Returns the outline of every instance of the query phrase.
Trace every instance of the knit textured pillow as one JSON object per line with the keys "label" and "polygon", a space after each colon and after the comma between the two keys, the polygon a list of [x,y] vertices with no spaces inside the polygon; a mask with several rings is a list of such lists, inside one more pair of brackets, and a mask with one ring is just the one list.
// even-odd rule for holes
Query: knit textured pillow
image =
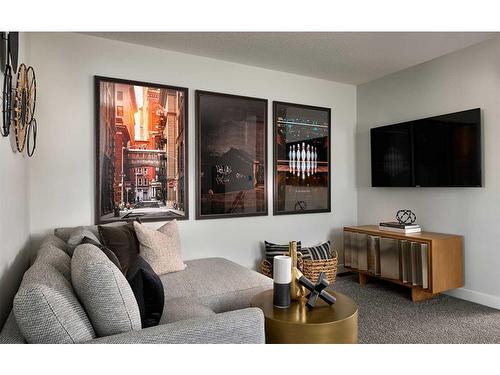
{"label": "knit textured pillow", "polygon": [[101,242],[97,237],[89,228],[84,226],[80,226],[73,229],[67,242],[68,248],[68,256],[72,256],[75,248],[82,243],[83,237],[87,237],[97,242]]}
{"label": "knit textured pillow", "polygon": [[140,244],[140,254],[152,268],[156,274],[160,275],[172,272],[181,271],[186,268],[181,256],[181,248],[180,237],[176,220],[172,220],[156,230],[151,229],[137,222],[134,222],[135,231]]}
{"label": "knit textured pillow", "polygon": [[95,331],[99,337],[107,336],[135,330],[140,330],[142,326],[139,308],[132,290],[125,277],[100,249],[90,244],[81,244],[75,250],[71,262],[71,278],[74,289],[86,311]]}
{"label": "knit textured pillow", "polygon": [[118,269],[122,270],[121,264],[120,263],[115,253],[105,246],[98,242],[91,239],[87,237],[83,237],[82,244],[89,244],[93,245],[101,250],[108,258]]}
{"label": "knit textured pillow", "polygon": [[62,250],[67,254],[71,256],[69,247],[65,241],[58,237],[52,234],[48,234],[45,238],[42,243],[41,247],[48,245],[51,245],[56,247]]}
{"label": "knit textured pillow", "polygon": [[83,343],[96,337],[94,330],[70,283],[58,270],[48,263],[36,260],[32,267],[25,273],[20,287],[14,299],[13,308],[15,319],[21,332],[28,343],[54,344],[73,343]]}
{"label": "knit textured pillow", "polygon": [[69,281],[71,280],[71,257],[61,249],[49,243],[45,243],[45,244],[41,246],[37,253],[36,262],[44,262],[53,266],[57,270]]}

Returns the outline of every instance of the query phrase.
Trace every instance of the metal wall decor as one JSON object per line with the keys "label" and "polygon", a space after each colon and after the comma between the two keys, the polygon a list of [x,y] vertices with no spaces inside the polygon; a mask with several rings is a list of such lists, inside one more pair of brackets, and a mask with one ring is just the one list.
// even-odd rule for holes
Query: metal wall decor
{"label": "metal wall decor", "polygon": [[8,43],[8,34],[4,32],[1,33],[0,56],[0,69],[4,76],[2,88],[2,124],[0,132],[3,137],[7,137],[10,133],[10,129],[12,110],[12,69],[9,63],[10,61],[10,57]]}
{"label": "metal wall decor", "polygon": [[5,68],[7,64],[7,60],[8,48],[7,43],[8,39],[7,38],[7,34],[4,32],[0,32],[0,71],[3,75]]}
{"label": "metal wall decor", "polygon": [[[14,120],[14,125],[17,150],[22,153],[27,143],[27,152],[29,156],[33,155],[36,146],[37,124],[34,115],[36,100],[36,81],[34,71],[32,67],[28,67],[24,64],[20,64],[17,76],[17,81],[15,93]],[[30,139],[33,141],[26,141]]]}
{"label": "metal wall decor", "polygon": [[[2,31],[1,36],[2,41],[0,47],[0,59],[1,69],[4,75],[2,91],[2,124],[0,132],[3,137],[9,137],[11,125],[14,127],[16,145],[17,151],[21,153],[25,149],[29,157],[33,156],[36,146],[36,142],[38,127],[36,119],[34,117],[36,101],[36,82],[35,73],[33,67],[28,67],[23,63],[18,67],[18,32],[12,32],[6,33]],[[14,88],[13,79],[16,74],[16,83]]]}
{"label": "metal wall decor", "polygon": [[4,137],[8,137],[10,133],[10,129],[12,113],[12,77],[11,68],[9,64],[4,67],[4,76],[2,92],[2,118],[1,135]]}
{"label": "metal wall decor", "polygon": [[18,32],[9,32],[8,35],[8,54],[10,57],[10,62],[14,73],[17,72],[18,66],[18,57],[19,41],[19,37]]}

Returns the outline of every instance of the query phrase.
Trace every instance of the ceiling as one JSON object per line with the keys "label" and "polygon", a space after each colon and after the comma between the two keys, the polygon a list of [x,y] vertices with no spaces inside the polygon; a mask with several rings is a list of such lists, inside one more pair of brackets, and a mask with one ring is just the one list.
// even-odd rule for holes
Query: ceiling
{"label": "ceiling", "polygon": [[103,33],[87,33],[91,35],[142,45],[250,65],[350,84],[360,84],[370,81],[500,35],[496,33],[451,32],[388,32],[384,33],[354,32],[107,32]]}

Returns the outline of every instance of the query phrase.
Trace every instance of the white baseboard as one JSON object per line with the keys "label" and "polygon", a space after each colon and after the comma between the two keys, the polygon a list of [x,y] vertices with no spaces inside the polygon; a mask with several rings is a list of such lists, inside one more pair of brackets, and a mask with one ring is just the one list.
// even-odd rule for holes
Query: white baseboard
{"label": "white baseboard", "polygon": [[500,310],[500,297],[479,292],[468,289],[463,288],[459,288],[444,293],[444,294],[461,299],[476,303],[490,307]]}

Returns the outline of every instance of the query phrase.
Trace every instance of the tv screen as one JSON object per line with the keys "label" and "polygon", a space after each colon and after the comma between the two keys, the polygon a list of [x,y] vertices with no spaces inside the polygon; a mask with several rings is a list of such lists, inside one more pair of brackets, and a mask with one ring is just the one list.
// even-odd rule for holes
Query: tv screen
{"label": "tv screen", "polygon": [[481,122],[480,109],[474,109],[460,112],[371,129],[372,181],[372,186],[376,187],[393,186],[447,187],[482,187],[481,148]]}
{"label": "tv screen", "polygon": [[372,162],[372,186],[411,186],[412,182],[412,170],[411,165],[412,161],[411,148],[411,127],[409,123],[405,123],[372,129],[371,138]]}

